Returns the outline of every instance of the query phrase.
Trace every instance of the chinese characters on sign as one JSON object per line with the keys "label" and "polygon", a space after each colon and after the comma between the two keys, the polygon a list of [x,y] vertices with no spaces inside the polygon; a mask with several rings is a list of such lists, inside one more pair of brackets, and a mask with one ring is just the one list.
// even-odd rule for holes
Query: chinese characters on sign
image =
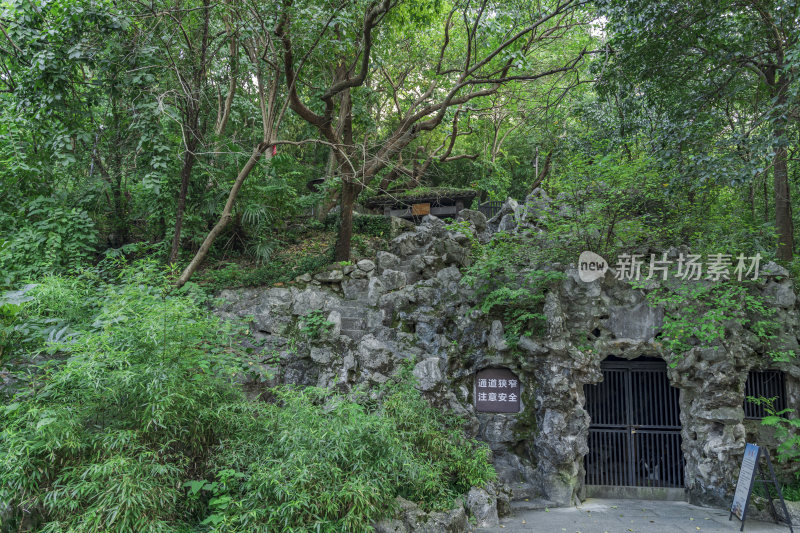
{"label": "chinese characters on sign", "polygon": [[516,375],[508,369],[491,368],[479,371],[476,375],[475,388],[475,406],[477,412],[515,413],[520,411],[520,384]]}
{"label": "chinese characters on sign", "polygon": [[706,280],[713,281],[728,280],[733,277],[740,281],[744,279],[758,280],[761,255],[747,256],[740,254],[735,257],[730,254],[710,254],[704,263],[701,255],[685,254],[680,254],[677,259],[668,259],[666,251],[659,259],[655,254],[650,254],[649,262],[645,265],[644,254],[620,254],[615,265],[615,279],[628,280],[653,279],[666,280],[672,272],[672,277],[688,280]]}

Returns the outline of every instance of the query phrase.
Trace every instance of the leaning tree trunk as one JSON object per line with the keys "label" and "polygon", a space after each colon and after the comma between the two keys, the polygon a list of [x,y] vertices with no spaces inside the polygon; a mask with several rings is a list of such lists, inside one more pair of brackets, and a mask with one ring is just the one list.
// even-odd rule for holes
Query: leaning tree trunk
{"label": "leaning tree trunk", "polygon": [[209,251],[211,246],[215,240],[228,224],[232,216],[233,207],[239,192],[245,180],[261,158],[265,151],[273,146],[273,143],[263,142],[257,146],[244,166],[239,172],[233,186],[230,191],[229,195],[220,218],[204,240],[195,256],[182,273],[176,283],[177,288],[182,287],[190,278],[204,260]]}
{"label": "leaning tree trunk", "polygon": [[353,214],[355,201],[360,191],[357,184],[353,181],[352,177],[343,177],[340,207],[340,225],[335,246],[334,255],[334,261],[349,261],[351,254],[351,243],[353,228]]}

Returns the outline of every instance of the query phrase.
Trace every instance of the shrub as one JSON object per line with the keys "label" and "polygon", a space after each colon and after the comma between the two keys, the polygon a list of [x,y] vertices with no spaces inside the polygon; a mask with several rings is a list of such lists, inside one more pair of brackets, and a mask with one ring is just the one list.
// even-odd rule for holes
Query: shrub
{"label": "shrub", "polygon": [[472,245],[473,263],[465,272],[462,283],[474,288],[478,303],[477,307],[486,314],[496,313],[504,318],[506,340],[513,346],[517,343],[521,335],[526,332],[537,334],[543,331],[546,321],[543,309],[546,293],[554,283],[564,278],[564,274],[560,272],[542,270],[537,267],[539,260],[538,251],[531,244],[524,235],[513,235],[500,232],[488,245],[481,245],[473,239]]}
{"label": "shrub", "polygon": [[[369,531],[372,522],[391,513],[396,495],[421,503],[426,509],[443,509],[452,507],[454,499],[474,485],[483,485],[494,477],[486,446],[462,436],[458,419],[449,419],[430,406],[414,387],[410,371],[406,371],[400,381],[387,388],[383,402],[376,406],[368,400],[356,402],[322,389],[281,388],[275,391],[277,404],[249,404],[243,417],[239,406],[224,417],[235,424],[226,433],[234,436],[223,441],[211,461],[217,466],[217,478],[228,480],[215,494],[217,505],[209,505],[210,519],[219,531],[233,532],[280,531]],[[219,498],[224,498],[224,507],[219,505]]]}
{"label": "shrub", "polygon": [[[0,501],[11,503],[16,521],[27,511],[41,518],[44,531],[78,531],[101,530],[125,532],[172,531],[191,517],[184,506],[181,484],[189,467],[217,440],[218,405],[238,399],[241,395],[227,383],[233,368],[231,332],[201,309],[187,294],[166,295],[154,282],[162,279],[151,264],[124,271],[121,283],[103,286],[103,304],[91,319],[75,326],[85,331],[68,342],[56,346],[70,357],[51,361],[29,388],[22,390],[0,413]],[[47,293],[40,292],[32,304],[42,305]]]}
{"label": "shrub", "polygon": [[11,286],[20,280],[52,273],[62,273],[74,271],[95,254],[98,238],[94,223],[86,212],[80,209],[62,207],[49,198],[38,198],[31,201],[21,209],[13,223],[9,222],[9,216],[5,220],[11,226],[2,228],[10,237],[0,249],[0,272],[4,273],[0,281],[0,285]]}
{"label": "shrub", "polygon": [[[380,237],[387,238],[390,234],[391,226],[391,222],[390,218],[383,215],[377,215],[353,213],[353,231],[354,235],[361,235],[373,237]],[[340,218],[338,213],[331,213],[326,216],[323,223],[325,228],[338,231],[340,224]]]}
{"label": "shrub", "polygon": [[[695,346],[707,347],[720,346],[727,348],[726,330],[733,322],[748,328],[761,340],[767,342],[774,337],[778,325],[772,318],[776,311],[758,294],[749,289],[747,282],[740,283],[730,280],[711,285],[688,281],[661,285],[647,293],[648,302],[654,307],[663,307],[665,314],[658,339],[671,354],[671,366],[676,366],[683,354]],[[637,287],[644,287],[646,283],[633,283]]]}
{"label": "shrub", "polygon": [[331,248],[322,254],[311,253],[293,256],[286,254],[279,254],[268,262],[254,268],[243,267],[236,263],[228,263],[218,269],[201,271],[197,281],[211,290],[230,288],[270,285],[281,282],[286,283],[303,274],[316,272],[333,261],[333,249]]}
{"label": "shrub", "polygon": [[[210,315],[199,303],[203,297],[191,283],[176,292],[169,289],[169,281],[151,261],[83,278],[50,278],[16,312],[29,321],[67,317],[73,334],[65,341],[44,343],[64,355],[42,364],[34,378],[0,409],[0,502],[4,502],[2,531],[17,530],[30,515],[42,532],[112,531],[122,533],[190,531],[363,531],[390,511],[397,494],[433,509],[450,507],[455,497],[495,476],[485,446],[464,437],[458,419],[449,418],[430,406],[415,388],[409,365],[398,380],[375,395],[361,394],[349,399],[321,389],[280,388],[272,392],[274,403],[248,401],[232,378],[249,370],[248,352],[238,348],[238,331]],[[89,305],[79,311],[69,309],[85,296]],[[67,303],[58,306],[57,294]]]}
{"label": "shrub", "polygon": [[334,324],[326,319],[324,313],[320,310],[313,310],[303,317],[300,332],[309,339],[318,339],[332,328]]}

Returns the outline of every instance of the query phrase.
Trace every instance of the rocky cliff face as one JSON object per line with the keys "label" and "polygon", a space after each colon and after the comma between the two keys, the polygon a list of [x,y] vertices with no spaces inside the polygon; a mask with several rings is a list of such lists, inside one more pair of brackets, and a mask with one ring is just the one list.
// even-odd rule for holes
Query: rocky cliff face
{"label": "rocky cliff face", "polygon": [[[565,268],[566,279],[545,297],[546,332],[534,338],[524,336],[513,351],[504,340],[503,322],[475,311],[474,292],[461,283],[461,269],[470,263],[470,236],[450,229],[436,217],[425,217],[423,222],[394,238],[390,250],[355,265],[337,266],[316,275],[299,277],[292,286],[222,292],[221,316],[251,319],[252,342],[263,354],[264,367],[273,377],[267,385],[289,383],[349,390],[356,386],[383,383],[398,370],[400,363],[413,358],[418,387],[435,405],[466,418],[466,432],[490,444],[500,481],[515,498],[541,498],[550,505],[568,505],[581,495],[589,420],[585,407],[584,385],[601,381],[600,362],[609,355],[630,359],[643,355],[668,358],[655,335],[663,319],[663,310],[648,306],[644,291],[615,279],[612,272],[589,284],[580,280],[575,269]],[[735,481],[746,437],[742,407],[747,371],[762,360],[766,347],[741,325],[731,323],[727,349],[694,347],[668,372],[672,385],[679,388],[687,486],[692,501],[724,505]],[[477,413],[474,408],[474,375],[479,369],[505,367],[520,377],[522,410],[513,414]],[[461,216],[479,241],[488,242],[493,231],[541,230],[535,223],[542,210],[552,209],[541,191],[521,205],[508,201],[499,215],[488,222],[479,212],[463,211]],[[764,271],[758,289],[777,310],[778,336],[785,349],[797,349],[798,319],[791,282],[782,268],[771,264]],[[800,370],[796,364],[780,363],[790,377],[789,405],[800,405]],[[309,336],[300,333],[317,315],[330,323]]]}

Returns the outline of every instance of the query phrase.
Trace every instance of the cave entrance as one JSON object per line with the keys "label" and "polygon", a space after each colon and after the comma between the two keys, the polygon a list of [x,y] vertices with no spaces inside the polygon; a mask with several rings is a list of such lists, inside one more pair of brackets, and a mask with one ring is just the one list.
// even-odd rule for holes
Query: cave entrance
{"label": "cave entrance", "polygon": [[586,408],[591,418],[588,439],[589,453],[585,456],[586,486],[684,488],[684,460],[681,448],[681,433],[679,391],[668,383],[665,361],[656,359],[642,358],[627,360],[610,357],[601,364],[604,380],[599,383],[585,386]]}

